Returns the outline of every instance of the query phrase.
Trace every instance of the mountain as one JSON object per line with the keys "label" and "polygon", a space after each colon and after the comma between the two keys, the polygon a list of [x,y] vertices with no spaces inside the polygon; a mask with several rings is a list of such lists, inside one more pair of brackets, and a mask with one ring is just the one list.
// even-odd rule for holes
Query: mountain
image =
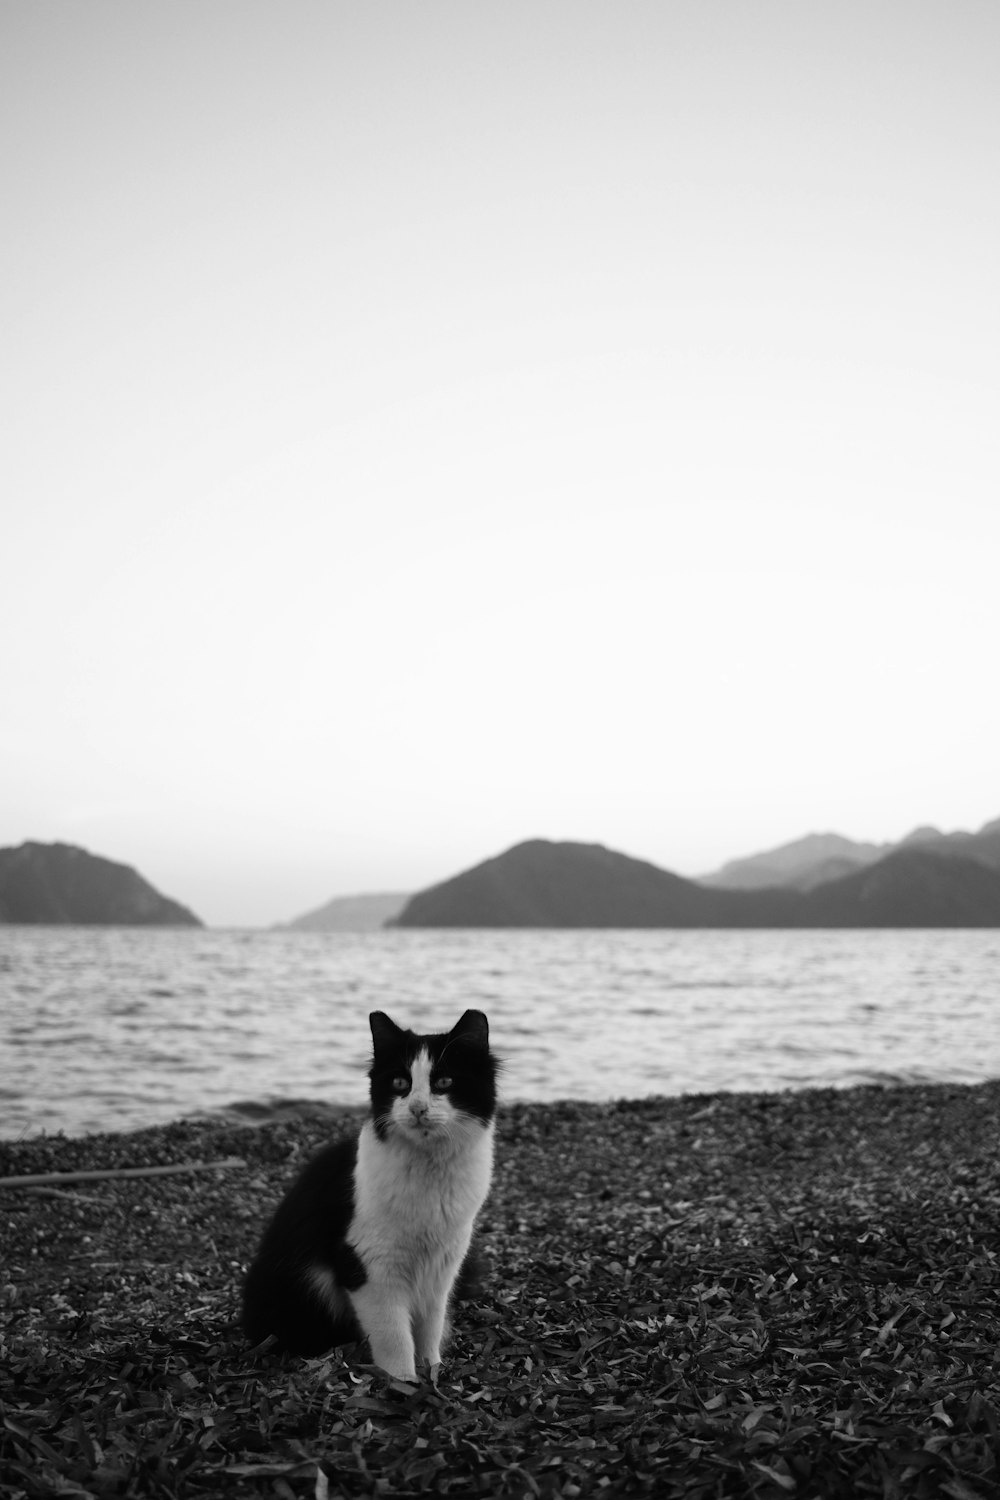
{"label": "mountain", "polygon": [[938,829],[932,825],[921,825],[914,829],[901,840],[898,847],[902,845],[922,843],[926,844],[948,839],[952,836],[944,834]]}
{"label": "mountain", "polygon": [[882,860],[842,878],[813,889],[804,896],[808,921],[803,925],[849,927],[917,928],[964,927],[1000,927],[1000,869],[964,855],[944,853],[921,842],[896,848]]}
{"label": "mountain", "polygon": [[776,885],[807,889],[826,880],[838,877],[884,856],[893,846],[857,842],[834,833],[812,834],[762,853],[730,861],[717,871],[700,879],[700,883],[716,888],[752,889]]}
{"label": "mountain", "polygon": [[130,867],[110,861],[73,845],[27,842],[18,847],[0,848],[0,924],[39,924],[201,926],[199,919],[184,906],[159,894],[146,880]]}
{"label": "mountain", "polygon": [[788,925],[797,910],[796,894],[785,891],[746,892],[714,891],[653,865],[597,845],[529,840],[463,873],[411,897],[392,925],[404,927],[505,927],[628,928]]}
{"label": "mountain", "polygon": [[957,831],[945,834],[934,828],[922,828],[909,835],[898,848],[917,842],[923,851],[938,854],[957,855],[975,859],[996,869],[1000,869],[1000,818],[986,824],[976,833]]}
{"label": "mountain", "polygon": [[717,871],[700,878],[700,883],[714,888],[755,889],[773,885],[809,890],[881,860],[894,851],[916,847],[928,852],[973,858],[1000,870],[1000,823],[1000,819],[988,823],[976,833],[960,831],[945,834],[932,826],[916,828],[897,844],[880,844],[856,842],[834,833],[813,834],[764,852],[730,861]]}
{"label": "mountain", "polygon": [[804,892],[787,886],[756,889],[715,889],[597,845],[530,840],[410,898],[391,926],[430,928],[689,928],[1000,927],[1000,871],[976,859],[917,846],[893,850],[881,859]]}
{"label": "mountain", "polygon": [[280,926],[287,930],[320,931],[367,931],[380,929],[395,918],[409,899],[409,893],[385,893],[334,898],[322,906]]}

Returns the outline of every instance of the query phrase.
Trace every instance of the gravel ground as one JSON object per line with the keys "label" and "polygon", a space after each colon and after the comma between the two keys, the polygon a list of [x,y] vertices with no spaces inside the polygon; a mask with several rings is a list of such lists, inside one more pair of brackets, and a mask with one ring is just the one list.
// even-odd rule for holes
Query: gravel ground
{"label": "gravel ground", "polygon": [[495,1187],[481,1219],[482,1245],[493,1270],[481,1295],[459,1307],[439,1390],[394,1388],[366,1362],[363,1345],[313,1361],[249,1353],[236,1326],[239,1281],[266,1216],[306,1154],[357,1124],[357,1113],[310,1108],[254,1126],[204,1120],[127,1134],[0,1143],[0,1175],[17,1175],[237,1160],[241,1164],[199,1172],[0,1188],[0,1464],[10,1496],[214,1496],[609,1495],[995,1498],[1000,1489],[1000,1082],[974,1087],[945,1086],[507,1106],[500,1119]]}

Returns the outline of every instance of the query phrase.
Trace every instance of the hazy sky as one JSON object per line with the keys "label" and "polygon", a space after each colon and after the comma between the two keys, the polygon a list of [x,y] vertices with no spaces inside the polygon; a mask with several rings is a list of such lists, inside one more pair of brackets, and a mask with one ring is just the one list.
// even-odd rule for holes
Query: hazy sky
{"label": "hazy sky", "polygon": [[892,840],[919,823],[975,828],[1000,811],[1000,7],[984,2],[456,0],[197,0],[5,0],[0,9],[0,299],[3,413],[0,632],[0,844],[63,839],[126,862],[213,924],[270,924],[342,894],[428,885],[529,836],[598,841],[689,875],[817,829]]}

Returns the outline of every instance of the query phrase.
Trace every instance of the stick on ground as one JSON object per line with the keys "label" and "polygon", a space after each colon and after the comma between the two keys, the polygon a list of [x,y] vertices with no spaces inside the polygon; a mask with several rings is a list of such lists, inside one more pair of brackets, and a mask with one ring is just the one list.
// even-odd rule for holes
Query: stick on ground
{"label": "stick on ground", "polygon": [[245,1167],[246,1163],[243,1158],[231,1157],[211,1162],[194,1162],[145,1167],[60,1172],[0,1178],[0,1188],[24,1188],[39,1185],[105,1179],[149,1177]]}

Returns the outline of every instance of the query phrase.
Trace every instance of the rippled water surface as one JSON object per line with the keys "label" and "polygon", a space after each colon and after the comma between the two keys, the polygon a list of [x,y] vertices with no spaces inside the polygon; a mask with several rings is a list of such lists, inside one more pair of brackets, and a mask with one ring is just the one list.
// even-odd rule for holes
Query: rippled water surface
{"label": "rippled water surface", "polygon": [[601,1099],[723,1090],[770,1090],[876,1081],[973,1081],[1000,1076],[1000,934],[986,931],[826,932],[433,932],[317,933],[0,927],[0,1137],[128,1129],[250,1101],[269,1104],[298,1097],[347,1104],[365,1100],[369,1010],[382,1009],[417,1030],[448,1029],[467,1006],[488,1012],[494,1047],[505,1058],[504,1095],[507,1099]]}

